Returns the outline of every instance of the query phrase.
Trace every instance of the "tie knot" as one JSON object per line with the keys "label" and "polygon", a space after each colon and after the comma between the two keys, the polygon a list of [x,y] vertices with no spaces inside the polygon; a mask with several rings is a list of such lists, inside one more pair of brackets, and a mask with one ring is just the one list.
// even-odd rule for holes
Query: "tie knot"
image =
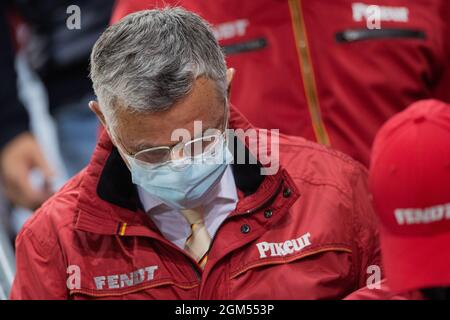
{"label": "tie knot", "polygon": [[203,223],[203,214],[201,208],[197,208],[193,209],[184,209],[180,210],[182,214],[190,225]]}

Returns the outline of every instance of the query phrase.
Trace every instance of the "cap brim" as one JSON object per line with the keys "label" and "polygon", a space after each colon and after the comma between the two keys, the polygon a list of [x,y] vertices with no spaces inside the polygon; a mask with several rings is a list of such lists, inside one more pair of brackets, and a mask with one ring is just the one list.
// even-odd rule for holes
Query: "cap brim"
{"label": "cap brim", "polygon": [[425,288],[450,286],[450,232],[429,236],[405,236],[393,234],[381,227],[381,246],[383,262],[385,274],[389,282],[391,289],[397,292],[403,292]]}

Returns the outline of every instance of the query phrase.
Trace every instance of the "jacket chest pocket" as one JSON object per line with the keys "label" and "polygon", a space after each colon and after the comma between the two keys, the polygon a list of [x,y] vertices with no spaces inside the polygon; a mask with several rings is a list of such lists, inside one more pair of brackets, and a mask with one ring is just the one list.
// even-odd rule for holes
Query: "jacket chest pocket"
{"label": "jacket chest pocket", "polygon": [[70,299],[174,299],[182,297],[189,298],[195,293],[198,286],[198,281],[187,276],[183,276],[180,270],[168,268],[167,265],[155,259],[152,263],[134,264],[125,266],[123,265],[109,266],[101,265],[101,268],[96,269],[84,267],[80,274],[80,281],[68,281],[69,295]]}
{"label": "jacket chest pocket", "polygon": [[356,281],[352,265],[352,251],[350,247],[345,245],[331,245],[314,246],[307,250],[291,255],[273,257],[248,259],[242,258],[242,263],[230,264],[230,299],[341,299],[354,290]]}

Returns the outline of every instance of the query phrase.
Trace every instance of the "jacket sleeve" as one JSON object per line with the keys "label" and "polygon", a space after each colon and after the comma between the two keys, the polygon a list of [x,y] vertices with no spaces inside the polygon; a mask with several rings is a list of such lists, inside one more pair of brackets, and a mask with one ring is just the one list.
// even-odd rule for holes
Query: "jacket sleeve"
{"label": "jacket sleeve", "polygon": [[387,279],[384,278],[381,260],[381,253],[379,241],[378,219],[373,208],[372,199],[368,187],[367,171],[363,166],[359,166],[355,172],[353,183],[353,208],[354,252],[355,271],[357,275],[356,280],[356,290],[343,299],[348,300],[418,300],[423,299],[419,292],[396,293],[391,290]]}
{"label": "jacket sleeve", "polygon": [[442,66],[442,73],[438,80],[438,81],[435,88],[433,92],[433,98],[435,98],[443,101],[447,103],[450,103],[450,89],[449,91],[450,85],[450,48],[447,53],[447,59]]}
{"label": "jacket sleeve", "polygon": [[379,239],[378,222],[375,215],[370,194],[368,188],[368,174],[366,169],[362,165],[358,165],[355,171],[353,183],[353,223],[354,245],[354,268],[356,275],[356,289],[364,287],[369,283],[375,283],[383,279],[381,263],[381,257]]}
{"label": "jacket sleeve", "polygon": [[1,82],[0,91],[0,150],[11,140],[20,133],[29,130],[29,123],[28,114],[24,107],[20,102],[18,98],[17,87],[16,83],[17,79],[14,67],[14,58],[11,38],[6,18],[5,5],[0,3],[0,84]]}
{"label": "jacket sleeve", "polygon": [[68,290],[66,284],[66,270],[61,251],[56,249],[57,241],[47,241],[37,238],[30,229],[24,228],[16,239],[16,274],[11,291],[10,299],[17,300],[48,300],[67,299],[68,295]]}
{"label": "jacket sleeve", "polygon": [[441,100],[445,102],[450,103],[450,41],[448,41],[448,37],[450,30],[450,19],[447,18],[450,16],[450,1],[442,1],[442,7],[440,11],[442,24],[443,28],[442,36],[443,50],[443,56],[442,61],[439,66],[440,76],[436,81],[435,86],[433,92],[433,98]]}

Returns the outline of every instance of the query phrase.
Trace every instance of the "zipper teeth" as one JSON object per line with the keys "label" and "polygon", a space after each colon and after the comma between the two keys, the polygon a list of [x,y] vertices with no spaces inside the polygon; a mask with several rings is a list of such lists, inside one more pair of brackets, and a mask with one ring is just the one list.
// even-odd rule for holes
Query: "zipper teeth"
{"label": "zipper teeth", "polygon": [[320,109],[319,102],[313,69],[308,45],[308,41],[300,2],[302,0],[288,0],[291,15],[294,34],[298,55],[305,93],[314,131],[317,141],[322,144],[329,146],[330,144],[330,140],[323,121]]}

